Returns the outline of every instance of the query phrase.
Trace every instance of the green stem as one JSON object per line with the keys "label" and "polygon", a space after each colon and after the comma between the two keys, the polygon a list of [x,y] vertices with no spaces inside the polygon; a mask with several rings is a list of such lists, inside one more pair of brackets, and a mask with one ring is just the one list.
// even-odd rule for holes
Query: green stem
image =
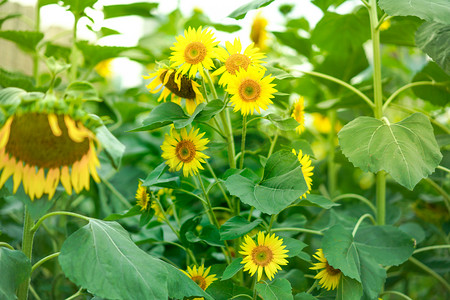
{"label": "green stem", "polygon": [[78,62],[78,50],[76,46],[77,36],[77,26],[79,19],[78,15],[74,15],[75,18],[74,23],[72,39],[72,46],[71,53],[70,57],[72,66],[71,65],[70,74],[70,79],[73,83],[77,78]]}
{"label": "green stem", "polygon": [[71,300],[75,299],[79,296],[83,295],[83,291],[82,293],[83,288],[80,288],[76,293],[65,299],[66,300]]}
{"label": "green stem", "polygon": [[411,262],[423,270],[428,273],[437,280],[449,291],[450,291],[450,285],[447,281],[434,271],[430,268],[418,260],[413,257],[410,257],[409,260]]}
{"label": "green stem", "polygon": [[442,170],[448,173],[450,173],[450,169],[447,168],[439,165],[437,168],[438,169]]}
{"label": "green stem", "polygon": [[30,230],[33,234],[36,232],[44,220],[45,220],[50,217],[54,216],[63,215],[70,216],[82,219],[89,222],[90,218],[82,215],[70,212],[62,211],[55,211],[57,212],[52,212],[45,215],[39,219],[36,223]]}
{"label": "green stem", "polygon": [[279,129],[277,128],[275,135],[272,141],[271,142],[270,148],[268,153],[267,158],[269,158],[272,154],[276,144],[279,134]]}
{"label": "green stem", "polygon": [[318,235],[322,235],[324,234],[320,231],[312,230],[303,228],[299,228],[287,227],[285,228],[275,228],[270,231],[272,232],[276,232],[289,231],[300,232],[313,234]]}
{"label": "green stem", "polygon": [[417,109],[413,109],[394,103],[392,105],[391,103],[391,108],[393,108],[402,111],[413,113],[419,112],[425,115],[429,118],[430,122],[434,124],[435,126],[439,128],[447,134],[450,134],[450,129],[433,118],[428,112],[421,110]]}
{"label": "green stem", "polygon": [[101,180],[104,184],[119,200],[126,208],[131,208],[132,206],[122,194],[107,180],[105,178],[101,177]]}
{"label": "green stem", "polygon": [[229,198],[226,193],[225,189],[223,188],[222,183],[217,177],[213,169],[208,161],[209,160],[206,160],[206,164],[208,169],[215,180],[217,182],[218,182],[219,189],[220,189],[228,205],[231,210],[233,209]]}
{"label": "green stem", "polygon": [[332,76],[317,72],[311,71],[301,71],[302,73],[322,78],[332,81],[350,90],[356,94],[366,102],[369,106],[373,108],[375,106],[373,102],[371,101],[369,97],[368,97],[360,91],[360,90],[345,82]]}
{"label": "green stem", "polygon": [[[39,74],[39,56],[38,49],[35,49],[33,65],[33,76],[35,80],[36,84],[36,86],[39,86],[40,85]],[[36,4],[35,15],[35,30],[36,32],[40,32],[40,8],[39,4]]]}
{"label": "green stem", "polygon": [[370,7],[369,3],[365,0],[361,0],[364,5],[368,8]]}
{"label": "green stem", "polygon": [[328,158],[327,162],[328,168],[328,190],[331,197],[335,195],[336,191],[337,181],[337,171],[335,161],[335,126],[337,115],[336,110],[333,109],[328,111],[328,117],[330,121],[331,127],[330,131],[328,135]]}
{"label": "green stem", "polygon": [[12,246],[5,242],[0,242],[0,247],[5,247],[11,250],[15,250]]}
{"label": "green stem", "polygon": [[333,202],[337,202],[339,200],[348,198],[355,199],[356,199],[367,205],[375,214],[377,211],[376,207],[373,205],[371,201],[364,197],[360,195],[356,194],[343,194],[332,199]]}
{"label": "green stem", "polygon": [[257,276],[254,276],[254,279],[252,285],[253,295],[252,299],[255,300],[257,299],[257,293],[256,286],[257,280]]}
{"label": "green stem", "polygon": [[[32,230],[34,223],[28,210],[25,205],[24,214],[24,226],[23,231],[22,248],[22,252],[28,257],[31,262],[32,259],[32,252],[34,233]],[[28,293],[31,277],[26,280],[20,285],[17,294],[18,300],[26,300],[28,297]]]}
{"label": "green stem", "polygon": [[430,246],[417,249],[413,252],[413,255],[416,254],[427,251],[441,249],[450,249],[450,245],[433,245],[435,246]]}
{"label": "green stem", "polygon": [[397,295],[398,296],[404,299],[408,300],[412,300],[411,298],[404,294],[400,292],[396,291],[385,291],[380,294],[380,296],[387,294]]}
{"label": "green stem", "polygon": [[242,136],[241,149],[241,153],[239,169],[243,169],[244,164],[245,148],[246,141],[247,125],[247,116],[245,115],[243,116],[242,129]]}
{"label": "green stem", "polygon": [[385,225],[386,207],[386,181],[385,177],[386,175],[385,171],[382,170],[377,173],[376,178],[376,194],[377,222],[378,225]]}
{"label": "green stem", "polygon": [[318,284],[318,280],[315,280],[313,284],[308,290],[308,291],[305,293],[310,294]]}
{"label": "green stem", "polygon": [[267,232],[268,234],[271,233],[273,224],[276,219],[277,219],[277,215],[271,215],[271,217],[268,228],[267,227]]}
{"label": "green stem", "polygon": [[428,178],[425,178],[425,181],[431,185],[437,192],[443,196],[444,202],[449,213],[450,213],[450,195],[448,195],[445,191],[445,190],[432,180]]}
{"label": "green stem", "polygon": [[254,209],[253,205],[250,209],[250,211],[248,216],[248,220],[250,223]]}
{"label": "green stem", "polygon": [[60,252],[56,252],[58,253],[54,253],[45,257],[36,263],[32,266],[31,273],[32,273],[39,267],[44,263],[47,262],[47,261],[59,256],[60,254]]}
{"label": "green stem", "polygon": [[373,224],[376,224],[376,222],[372,215],[370,214],[364,214],[364,215],[360,217],[355,226],[353,230],[352,235],[354,237],[360,225],[364,219],[369,218],[372,220]]}

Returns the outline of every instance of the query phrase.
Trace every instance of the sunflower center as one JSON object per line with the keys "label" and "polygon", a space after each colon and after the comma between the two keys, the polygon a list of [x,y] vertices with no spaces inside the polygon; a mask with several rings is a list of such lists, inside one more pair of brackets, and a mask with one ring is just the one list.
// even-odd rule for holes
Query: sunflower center
{"label": "sunflower center", "polygon": [[181,140],[177,145],[175,151],[176,155],[178,159],[185,163],[188,163],[192,161],[195,157],[196,152],[196,148],[193,142],[189,140]]}
{"label": "sunflower center", "polygon": [[55,136],[50,127],[47,114],[41,113],[26,113],[26,114],[14,116],[10,129],[9,139],[5,147],[5,152],[15,157],[15,158],[31,166],[36,166],[40,168],[55,168],[63,166],[69,166],[78,161],[89,151],[89,141],[86,139],[79,143],[73,141],[69,136],[63,115],[57,115],[58,124],[62,134],[59,136]]}
{"label": "sunflower center", "polygon": [[340,269],[336,269],[329,265],[327,261],[326,264],[327,266],[326,267],[328,274],[332,275],[336,275],[340,273],[341,273]]}
{"label": "sunflower center", "polygon": [[239,89],[239,93],[240,97],[243,101],[250,102],[255,102],[258,97],[260,96],[261,92],[261,88],[259,84],[254,80],[250,79],[246,79],[240,84]]}
{"label": "sunflower center", "polygon": [[[179,88],[175,81],[176,72],[172,72],[169,76],[169,78],[165,86],[167,88],[174,94],[182,98],[187,99],[194,99],[196,98],[196,94],[192,86],[192,80],[191,80],[187,77],[185,75],[181,75],[180,85]],[[160,75],[160,78],[161,82],[164,82],[164,79],[167,73],[167,70]]]}
{"label": "sunflower center", "polygon": [[191,279],[199,286],[204,290],[206,289],[206,285],[207,285],[205,278],[201,276],[193,276]]}
{"label": "sunflower center", "polygon": [[225,65],[227,70],[230,74],[235,75],[237,70],[238,71],[240,67],[244,69],[245,70],[247,70],[247,67],[250,65],[251,61],[246,55],[240,54],[233,54],[226,60]]}
{"label": "sunflower center", "polygon": [[273,257],[273,252],[266,246],[260,245],[253,249],[251,256],[254,263],[259,266],[266,266],[272,261]]}
{"label": "sunflower center", "polygon": [[207,50],[204,44],[200,42],[192,42],[186,46],[184,54],[185,61],[190,64],[197,64],[203,61],[207,53]]}

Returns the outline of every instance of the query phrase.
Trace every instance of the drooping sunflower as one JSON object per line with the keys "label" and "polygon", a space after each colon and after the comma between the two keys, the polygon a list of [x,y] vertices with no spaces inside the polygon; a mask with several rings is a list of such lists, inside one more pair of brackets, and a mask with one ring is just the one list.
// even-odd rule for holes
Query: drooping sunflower
{"label": "drooping sunflower", "polygon": [[36,106],[23,108],[19,106],[7,119],[0,130],[0,170],[3,170],[0,179],[0,189],[9,177],[13,175],[13,193],[15,193],[22,182],[25,193],[29,195],[30,199],[41,198],[44,194],[48,194],[48,199],[52,198],[60,181],[68,194],[72,194],[72,189],[77,193],[84,189],[89,190],[90,186],[90,175],[97,182],[101,182],[96,169],[100,166],[96,150],[97,140],[94,132],[84,126],[83,122],[67,113],[57,112],[55,108],[49,107],[43,109]]}
{"label": "drooping sunflower", "polygon": [[306,194],[309,194],[311,190],[312,184],[312,178],[311,178],[313,174],[312,172],[314,168],[315,167],[311,165],[311,160],[308,154],[303,155],[302,150],[299,150],[298,155],[297,154],[295,150],[296,149],[292,149],[292,153],[297,156],[301,166],[303,175],[308,188],[308,189],[304,194],[299,197],[302,198],[306,198]]}
{"label": "drooping sunflower", "polygon": [[161,100],[166,101],[167,97],[171,94],[171,101],[181,105],[181,99],[185,99],[186,110],[190,115],[194,112],[197,105],[205,101],[202,94],[199,89],[200,85],[195,80],[191,79],[185,75],[178,73],[173,69],[163,67],[148,76],[144,76],[145,79],[153,78],[153,80],[146,86],[152,94],[157,94],[162,88],[162,91],[158,99],[159,103]]}
{"label": "drooping sunflower", "polygon": [[241,54],[242,46],[239,38],[235,38],[234,45],[227,41],[226,44],[226,50],[220,47],[217,48],[217,58],[225,64],[219,68],[212,73],[212,76],[216,76],[222,74],[218,83],[221,85],[227,85],[231,80],[231,78],[235,76],[237,71],[242,67],[245,71],[249,66],[253,66],[259,68],[263,71],[266,69],[260,64],[265,63],[262,59],[266,56],[263,53],[259,52],[259,48],[255,48],[253,44],[250,44]]}
{"label": "drooping sunflower", "polygon": [[[194,281],[202,290],[206,290],[211,283],[217,280],[216,276],[215,274],[209,275],[209,274],[211,267],[206,268],[205,270],[204,265],[202,265],[197,268],[195,265],[191,269],[188,265],[187,270],[187,272],[183,271],[186,275]],[[202,299],[200,298],[195,298],[198,299]]]}
{"label": "drooping sunflower", "polygon": [[266,43],[268,39],[268,35],[266,29],[265,29],[268,23],[268,20],[262,16],[261,11],[259,11],[253,20],[250,36],[251,40],[255,43],[256,46],[262,50],[266,49]]}
{"label": "drooping sunflower", "polygon": [[305,130],[304,109],[304,97],[301,97],[295,102],[293,112],[291,116],[292,117],[300,124],[296,127],[296,131],[300,134]]}
{"label": "drooping sunflower", "polygon": [[190,27],[184,31],[184,36],[179,36],[177,37],[173,47],[169,48],[173,51],[170,59],[173,63],[171,67],[179,67],[178,72],[182,74],[186,74],[191,78],[196,76],[198,71],[203,78],[204,76],[204,72],[203,68],[210,70],[213,66],[213,62],[212,60],[215,56],[215,48],[219,42],[216,42],[212,31],[207,29],[202,30],[202,26],[196,30]]}
{"label": "drooping sunflower", "polygon": [[280,265],[287,265],[288,261],[286,260],[288,251],[283,243],[283,240],[274,234],[270,235],[270,234],[265,235],[261,230],[257,235],[257,244],[249,235],[245,236],[243,244],[241,246],[242,251],[239,251],[244,257],[241,263],[244,264],[244,271],[248,271],[252,277],[258,271],[257,280],[260,281],[264,270],[269,280],[272,280],[275,274],[281,269]]}
{"label": "drooping sunflower", "polygon": [[250,66],[246,70],[242,68],[236,72],[236,76],[231,78],[226,90],[231,96],[230,101],[234,107],[234,112],[240,110],[243,115],[253,114],[255,110],[259,113],[261,109],[265,111],[272,102],[271,98],[274,98],[273,93],[277,92],[274,84],[270,83],[275,79],[270,75],[264,77],[264,72],[257,68]]}
{"label": "drooping sunflower", "polygon": [[313,257],[317,259],[319,262],[313,264],[314,266],[309,268],[315,270],[322,270],[317,274],[315,275],[314,279],[320,279],[319,284],[324,288],[328,290],[334,290],[339,284],[340,279],[342,274],[340,270],[334,268],[330,265],[325,257],[322,249],[318,249]]}
{"label": "drooping sunflower", "polygon": [[192,128],[189,133],[184,128],[179,132],[173,128],[170,135],[166,134],[165,139],[161,147],[163,151],[162,157],[167,160],[166,162],[170,167],[170,171],[179,171],[182,167],[184,176],[187,177],[198,173],[198,169],[203,169],[202,165],[209,156],[206,155],[200,151],[207,150],[206,144],[210,141],[206,138],[202,138],[205,133],[199,134],[199,129]]}

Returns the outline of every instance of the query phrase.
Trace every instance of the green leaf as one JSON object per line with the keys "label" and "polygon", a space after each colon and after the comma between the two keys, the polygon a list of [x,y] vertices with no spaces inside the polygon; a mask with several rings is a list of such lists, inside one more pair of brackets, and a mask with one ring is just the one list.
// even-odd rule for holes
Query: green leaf
{"label": "green leaf", "polygon": [[263,221],[260,219],[254,220],[253,222],[249,222],[246,218],[239,216],[234,216],[225,222],[220,228],[220,240],[232,240],[240,237],[246,234],[251,231],[259,225]]}
{"label": "green leaf", "polygon": [[375,173],[381,170],[387,171],[397,182],[411,190],[421,179],[426,177],[433,172],[438,165],[442,158],[440,151],[433,133],[433,129],[427,117],[420,113],[416,113],[397,123],[391,124],[386,119],[380,120],[369,117],[360,117],[345,125],[343,129],[338,133],[339,141],[343,153],[355,166],[360,168],[365,172],[370,171]]}
{"label": "green leaf", "polygon": [[[354,238],[358,248],[370,254],[370,257],[374,259],[379,264],[387,266],[395,265],[399,265],[407,260],[412,254],[414,250],[414,242],[410,237],[398,228],[391,226],[370,226],[368,227],[360,227],[357,232]],[[389,252],[389,256],[385,254]]]}
{"label": "green leaf", "polygon": [[77,18],[79,18],[84,15],[84,10],[88,7],[93,7],[93,5],[98,1],[96,0],[62,0],[63,4],[63,5],[68,6],[68,10],[72,12],[75,16]]}
{"label": "green leaf", "polygon": [[125,151],[125,147],[104,125],[99,127],[95,129],[97,139],[99,140],[104,150],[107,154],[113,164],[114,168],[118,169],[120,165],[122,157]]}
{"label": "green leaf", "polygon": [[284,70],[273,66],[267,65],[265,65],[266,71],[265,73],[270,75],[280,80],[287,79],[295,79],[296,77]]}
{"label": "green leaf", "polygon": [[52,56],[56,58],[56,59],[63,60],[67,62],[68,62],[68,57],[69,59],[71,53],[71,49],[67,47],[59,45],[48,43],[46,43],[46,45],[45,56],[50,57]]}
{"label": "green leaf", "polygon": [[223,281],[231,278],[239,271],[244,267],[244,264],[241,264],[243,258],[238,258],[234,260],[233,260],[231,264],[228,266],[227,267],[223,273],[222,278],[221,280]]}
{"label": "green leaf", "polygon": [[129,237],[128,233],[117,223],[90,219],[89,223],[68,237],[61,248],[61,253],[58,259],[64,273],[71,281],[96,295],[104,298],[117,299],[166,299],[170,297],[178,298],[200,296],[212,299],[198,285],[180,271],[168,264],[155,258],[138,248]]}
{"label": "green leaf", "polygon": [[297,205],[302,206],[311,206],[320,207],[325,209],[329,209],[335,206],[339,206],[341,204],[337,203],[336,203],[325,197],[321,195],[313,194],[307,194],[306,199],[305,198],[301,199]]}
{"label": "green leaf", "polygon": [[240,30],[241,28],[241,26],[235,24],[231,25],[230,24],[226,24],[212,23],[214,24],[210,24],[219,31],[227,32],[228,33],[232,33]]}
{"label": "green leaf", "polygon": [[225,107],[225,103],[221,100],[215,99],[206,104],[199,112],[195,117],[195,120],[201,122],[207,122],[217,114],[221,112]]}
{"label": "green leaf", "polygon": [[2,18],[0,18],[0,28],[1,28],[4,22],[10,19],[17,18],[23,16],[20,14],[11,14],[9,15],[8,15]]}
{"label": "green leaf", "polygon": [[273,2],[275,0],[252,0],[252,1],[248,3],[241,6],[232,12],[228,17],[238,20],[243,19],[248,12],[255,9],[266,6]]}
{"label": "green leaf", "polygon": [[360,300],[363,294],[363,289],[361,283],[355,280],[345,276],[341,276],[338,287],[337,291],[336,300]]}
{"label": "green leaf", "polygon": [[38,6],[41,7],[52,4],[57,4],[59,0],[38,0]]}
{"label": "green leaf", "polygon": [[113,221],[117,220],[134,216],[138,215],[142,213],[141,208],[140,206],[136,205],[121,214],[115,213],[108,216],[103,220],[108,221]]}
{"label": "green leaf", "polygon": [[361,261],[361,276],[362,280],[363,294],[369,299],[377,299],[378,295],[381,293],[386,279],[386,270],[379,265],[367,252],[361,250],[359,249]]}
{"label": "green leaf", "polygon": [[335,8],[336,8],[344,2],[346,1],[344,0],[312,0],[311,2],[318,7],[325,13],[328,9],[331,5],[332,6]]}
{"label": "green leaf", "polygon": [[290,131],[295,130],[298,125],[299,127],[299,124],[293,117],[283,118],[276,114],[268,114],[265,118],[270,121],[278,128],[281,130],[286,131]]}
{"label": "green leaf", "polygon": [[136,2],[137,3],[123,4],[111,5],[107,5],[103,6],[104,19],[119,17],[126,16],[134,15],[142,17],[154,17],[151,11],[158,7],[158,3]]}
{"label": "green leaf", "polygon": [[4,247],[0,247],[0,268],[1,272],[0,281],[0,298],[6,300],[13,299],[17,299],[16,294],[16,290],[21,283],[30,277],[31,271],[31,263],[27,256],[21,251],[15,250],[11,250]]}
{"label": "green leaf", "polygon": [[6,39],[15,43],[23,50],[32,53],[36,51],[36,47],[41,40],[42,40],[44,36],[42,32],[22,31],[0,31],[0,38]]}
{"label": "green leaf", "polygon": [[304,56],[309,58],[311,55],[312,47],[311,42],[309,39],[301,37],[297,32],[297,29],[291,29],[293,30],[289,30],[281,32],[272,32],[277,38],[281,43],[294,49],[300,54],[304,55]]}
{"label": "green leaf", "polygon": [[390,44],[402,46],[416,47],[415,38],[415,34],[420,25],[424,22],[422,20],[416,17],[409,16],[407,17],[398,17],[390,19],[390,27],[386,30],[380,31],[380,39],[381,43],[386,44]]}
{"label": "green leaf", "polygon": [[264,300],[293,300],[292,289],[290,282],[284,278],[278,278],[268,284],[268,283],[264,281],[256,284],[256,288],[257,292],[261,295]]}
{"label": "green leaf", "polygon": [[169,168],[169,166],[164,162],[159,165],[151,172],[149,174],[142,184],[144,186],[155,186],[175,189],[179,187],[179,177],[161,178],[164,174]]}
{"label": "green leaf", "polygon": [[71,65],[63,62],[58,61],[52,56],[45,60],[45,62],[47,66],[50,71],[54,76],[70,68]]}
{"label": "green leaf", "polygon": [[18,88],[23,89],[29,92],[36,91],[44,91],[47,89],[40,87],[36,87],[34,78],[19,72],[10,72],[4,69],[0,68],[0,86],[5,87],[14,87]]}
{"label": "green leaf", "polygon": [[199,241],[198,237],[193,233],[196,232],[196,227],[200,224],[202,216],[200,215],[201,216],[196,216],[191,218],[187,220],[181,225],[180,232],[180,239],[183,245],[187,246],[185,247],[191,247],[190,243],[194,243]]}
{"label": "green leaf", "polygon": [[294,300],[317,300],[317,298],[310,294],[305,292],[301,292],[303,293],[299,293],[294,296]]}
{"label": "green leaf", "polygon": [[100,62],[104,60],[112,58],[117,57],[123,52],[133,48],[127,47],[103,46],[89,44],[88,41],[80,41],[76,43],[77,48],[82,52],[87,66],[92,67],[96,65]]}
{"label": "green leaf", "polygon": [[395,16],[406,16],[411,15],[416,16],[428,21],[434,22],[438,22],[446,24],[450,24],[450,1],[448,0],[379,0],[378,3],[381,9],[383,9],[388,15]]}
{"label": "green leaf", "polygon": [[308,246],[307,244],[299,240],[293,238],[287,237],[281,237],[283,240],[283,245],[286,245],[286,248],[284,248],[290,252],[287,253],[288,257],[294,257],[300,254],[304,248]]}
{"label": "green leaf", "polygon": [[16,107],[16,106],[20,105],[22,97],[26,95],[27,93],[25,90],[13,87],[8,87],[1,90],[0,91],[0,105],[4,107],[7,106],[12,106]]}
{"label": "green leaf", "polygon": [[415,244],[419,244],[425,240],[426,236],[426,234],[424,230],[420,225],[416,223],[411,222],[409,223],[405,223],[399,226],[399,229],[410,236],[410,237],[415,239]]}
{"label": "green leaf", "polygon": [[422,81],[446,82],[446,84],[434,85],[415,86],[412,89],[415,95],[436,105],[443,106],[450,104],[450,76],[445,73],[437,64],[433,62],[429,62],[423,69],[414,76],[413,82]]}
{"label": "green leaf", "polygon": [[133,132],[138,131],[143,131],[152,130],[169,125],[177,121],[189,119],[189,116],[186,115],[183,110],[178,104],[171,102],[165,102],[160,104],[152,110],[147,118],[143,122],[142,126],[131,131]]}
{"label": "green leaf", "polygon": [[241,201],[256,208],[262,212],[269,214],[276,214],[283,210],[307,191],[307,186],[302,174],[301,167],[296,156],[289,151],[283,150],[270,155],[264,169],[264,175],[261,181],[257,183],[239,174],[233,175],[227,178],[225,184],[231,195],[239,197]]}
{"label": "green leaf", "polygon": [[81,99],[85,101],[91,100],[92,101],[101,101],[101,100],[98,95],[98,93],[95,87],[90,83],[86,81],[79,81],[71,83],[66,89],[65,94],[66,99],[67,98],[74,99]]}
{"label": "green leaf", "polygon": [[432,22],[426,22],[421,26],[420,26],[416,33],[416,40],[417,46],[421,49],[428,55],[450,76],[450,47],[447,46],[450,44],[450,25]]}

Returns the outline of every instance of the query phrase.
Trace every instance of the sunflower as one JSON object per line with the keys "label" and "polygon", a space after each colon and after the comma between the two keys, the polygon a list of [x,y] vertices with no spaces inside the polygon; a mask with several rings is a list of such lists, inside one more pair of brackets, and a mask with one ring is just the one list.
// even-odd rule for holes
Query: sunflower
{"label": "sunflower", "polygon": [[52,198],[60,181],[68,194],[72,194],[72,188],[77,193],[84,189],[89,190],[90,186],[90,174],[96,182],[100,181],[96,168],[100,165],[95,148],[97,141],[95,134],[84,126],[82,122],[77,120],[68,114],[50,112],[51,108],[46,108],[46,112],[34,112],[29,109],[18,109],[9,117],[0,130],[0,168],[3,172],[0,177],[0,189],[9,177],[13,175],[13,193],[15,193],[22,182],[25,193],[29,195],[30,199],[41,198],[44,194],[48,194],[48,199]]}
{"label": "sunflower", "polygon": [[240,68],[240,70],[236,72],[236,76],[231,77],[230,81],[226,90],[231,96],[230,101],[234,106],[234,112],[241,110],[242,115],[253,114],[254,111],[260,112],[260,109],[266,110],[269,104],[273,103],[271,99],[277,90],[273,88],[276,85],[271,83],[274,79],[271,75],[264,77],[264,72],[254,67],[249,66],[247,70]]}
{"label": "sunflower", "polygon": [[266,29],[265,29],[268,23],[267,19],[262,16],[261,11],[255,16],[255,17],[252,24],[250,36],[251,40],[255,43],[256,46],[262,50],[266,49],[266,42],[268,39],[268,37]]}
{"label": "sunflower", "polygon": [[268,234],[265,236],[263,232],[260,231],[257,236],[257,245],[255,242],[249,235],[245,236],[244,242],[241,246],[242,251],[239,251],[244,257],[241,263],[244,264],[244,271],[248,271],[252,277],[257,271],[258,273],[257,279],[259,282],[262,276],[263,269],[269,280],[272,280],[275,274],[281,269],[280,265],[287,265],[288,261],[286,260],[288,251],[283,243],[283,240],[273,234],[272,235]]}
{"label": "sunflower", "polygon": [[[206,290],[211,283],[217,280],[216,276],[215,274],[211,275],[208,275],[210,271],[211,267],[206,268],[205,270],[204,265],[202,265],[197,268],[195,265],[191,269],[188,265],[187,271],[182,271],[198,285],[203,289],[201,290]],[[202,299],[200,298],[195,298],[198,299]]]}
{"label": "sunflower", "polygon": [[[316,129],[319,132],[325,134],[329,133],[331,130],[331,122],[329,118],[319,113],[312,113],[313,121],[313,125]],[[335,133],[339,132],[342,128],[341,124],[338,120],[335,124]]]}
{"label": "sunflower", "polygon": [[148,76],[144,76],[145,79],[153,78],[153,80],[146,86],[152,94],[158,93],[162,89],[163,89],[158,99],[158,103],[162,100],[166,101],[166,99],[171,93],[171,101],[181,105],[181,99],[185,99],[186,110],[190,115],[194,112],[197,105],[205,101],[202,94],[199,89],[200,85],[195,81],[186,76],[176,72],[176,70],[163,67]]}
{"label": "sunflower", "polygon": [[319,284],[324,288],[328,290],[334,290],[339,284],[341,276],[341,271],[332,267],[328,262],[325,257],[322,249],[318,249],[313,257],[320,261],[312,265],[315,265],[309,269],[316,270],[321,270],[319,273],[315,275],[314,279],[320,279]]}
{"label": "sunflower", "polygon": [[176,129],[171,130],[171,135],[166,134],[165,139],[161,147],[163,151],[162,158],[167,159],[166,163],[170,166],[170,171],[178,171],[183,167],[183,174],[185,177],[198,173],[198,169],[204,169],[200,164],[210,157],[199,151],[207,150],[206,144],[210,141],[207,138],[201,139],[205,133],[198,134],[199,130],[192,128],[188,134],[184,127],[179,133]]}
{"label": "sunflower", "polygon": [[[306,194],[309,194],[311,189],[312,183],[312,178],[311,178],[313,174],[312,172],[314,168],[311,164],[311,160],[308,154],[303,155],[302,150],[299,150],[298,157],[302,170],[303,175],[308,188],[308,189],[304,194],[299,197],[302,198],[306,198]],[[295,149],[292,149],[292,153],[297,156]]]}
{"label": "sunflower", "polygon": [[135,197],[137,201],[136,204],[141,207],[141,211],[143,211],[147,210],[151,198],[148,192],[147,191],[147,187],[143,186],[142,187],[142,182],[139,182],[138,189],[137,189]]}
{"label": "sunflower", "polygon": [[292,117],[300,124],[296,127],[296,131],[300,134],[305,130],[304,122],[305,124],[304,115],[304,99],[305,98],[301,97],[295,102],[294,107],[294,109],[292,114],[291,117]]}
{"label": "sunflower", "polygon": [[111,58],[110,59],[106,59],[102,61],[99,62],[94,68],[95,70],[101,77],[106,78],[111,78],[113,74],[112,67],[112,61],[115,59]]}
{"label": "sunflower", "polygon": [[237,37],[232,44],[226,41],[226,50],[222,48],[217,48],[217,58],[225,64],[212,73],[212,76],[223,74],[220,79],[218,83],[221,85],[227,85],[236,74],[240,67],[247,71],[248,66],[253,66],[261,69],[265,72],[265,68],[260,65],[260,64],[265,62],[261,60],[266,56],[262,53],[260,53],[258,48],[255,48],[253,44],[250,44],[241,54],[242,46],[240,41]]}
{"label": "sunflower", "polygon": [[215,39],[211,30],[204,29],[203,31],[201,26],[196,30],[190,27],[189,29],[184,31],[184,36],[179,36],[176,38],[177,42],[175,42],[173,47],[169,48],[173,51],[169,61],[173,61],[172,67],[176,67],[180,66],[177,72],[183,74],[187,74],[190,78],[195,77],[198,71],[203,78],[204,76],[204,72],[203,68],[210,70],[213,66],[213,59],[215,56],[215,47],[220,42],[215,42]]}

